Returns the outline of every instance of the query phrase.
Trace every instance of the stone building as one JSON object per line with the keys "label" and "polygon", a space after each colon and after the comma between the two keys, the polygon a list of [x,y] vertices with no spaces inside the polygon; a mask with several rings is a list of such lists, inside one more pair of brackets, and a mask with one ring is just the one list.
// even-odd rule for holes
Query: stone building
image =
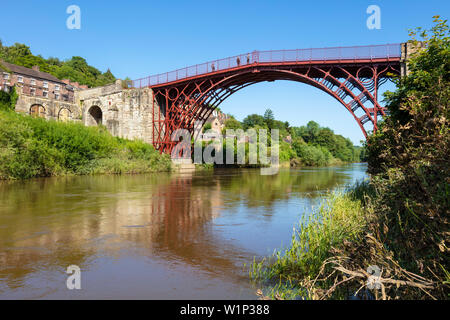
{"label": "stone building", "polygon": [[205,123],[210,123],[211,125],[211,129],[219,133],[221,133],[223,129],[225,126],[225,122],[228,118],[226,114],[225,114],[219,110],[214,110],[208,118]]}
{"label": "stone building", "polygon": [[15,110],[18,112],[51,120],[80,122],[87,126],[104,125],[112,135],[129,139],[139,139],[152,144],[154,135],[160,130],[153,120],[153,114],[160,120],[164,120],[164,114],[160,113],[160,108],[155,99],[152,90],[148,88],[137,89],[123,88],[122,81],[118,80],[112,84],[100,87],[92,88],[65,80],[61,80],[47,73],[40,71],[38,67],[28,68],[7,63],[1,61],[0,78],[0,90],[8,91],[15,86],[18,97]]}
{"label": "stone building", "polygon": [[76,83],[71,83],[68,79],[61,80],[50,74],[39,70],[39,66],[28,68],[0,61],[1,69],[0,90],[9,91],[10,88],[14,86],[18,89],[21,89],[21,93],[25,95],[47,98],[59,101],[72,102],[74,101],[74,91],[77,89],[87,89],[87,86]]}
{"label": "stone building", "polygon": [[122,80],[117,80],[114,84],[80,91],[76,92],[75,99],[75,104],[80,106],[82,114],[82,120],[85,125],[92,126],[102,124],[115,136],[130,139],[140,139],[148,143],[152,143],[157,131],[156,125],[153,120],[153,116],[164,118],[159,106],[154,98],[153,90],[146,88],[139,89],[129,88],[122,88]]}
{"label": "stone building", "polygon": [[202,141],[209,141],[217,137],[222,134],[222,130],[223,130],[225,126],[225,122],[227,118],[227,115],[216,109],[211,114],[205,122],[203,127],[201,123],[197,124],[194,131],[194,139],[196,139],[203,130],[204,125],[208,124],[212,125],[210,131],[204,132],[202,135]]}
{"label": "stone building", "polygon": [[38,65],[31,68],[16,65],[1,61],[0,64],[0,90],[8,92],[14,87],[19,96],[16,106],[16,111],[48,119],[57,119],[65,121],[73,119],[78,119],[80,115],[73,104],[76,91],[80,90],[87,89],[87,86],[80,85],[77,83],[72,83],[68,80],[61,80],[48,73],[40,71]]}

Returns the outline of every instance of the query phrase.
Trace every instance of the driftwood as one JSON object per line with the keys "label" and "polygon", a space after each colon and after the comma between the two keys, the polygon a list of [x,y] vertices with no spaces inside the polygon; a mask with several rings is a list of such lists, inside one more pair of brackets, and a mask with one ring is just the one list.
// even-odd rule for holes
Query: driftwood
{"label": "driftwood", "polygon": [[[333,293],[341,286],[355,280],[360,283],[360,287],[355,291],[356,296],[362,288],[368,288],[368,284],[374,284],[379,285],[379,289],[371,289],[376,299],[388,300],[393,299],[386,294],[387,289],[393,286],[399,288],[403,286],[417,288],[422,291],[433,300],[438,300],[427,290],[435,289],[438,283],[403,269],[392,257],[384,252],[380,261],[384,267],[378,276],[371,275],[365,270],[361,268],[355,269],[351,268],[350,265],[360,265],[364,263],[357,263],[347,256],[341,255],[334,256],[324,261],[318,274],[315,279],[304,279],[297,284],[309,291],[309,298],[317,300],[322,300],[330,298]],[[378,249],[382,249],[382,245],[369,233],[366,237],[369,243]],[[320,288],[319,283],[324,283],[334,278],[332,285],[328,289],[324,290]],[[263,301],[271,298],[263,295],[262,291],[258,289],[257,294]],[[274,299],[281,300],[280,296],[276,294]],[[397,279],[394,278],[388,274],[395,274]],[[383,278],[383,274],[389,275]],[[381,297],[378,296],[381,290]],[[331,266],[331,271],[328,267]]]}

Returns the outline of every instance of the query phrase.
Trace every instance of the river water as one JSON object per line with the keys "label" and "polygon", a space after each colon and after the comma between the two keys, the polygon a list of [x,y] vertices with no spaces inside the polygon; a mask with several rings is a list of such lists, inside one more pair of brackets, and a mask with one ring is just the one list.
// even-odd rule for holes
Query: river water
{"label": "river water", "polygon": [[[321,168],[281,169],[278,175],[262,176],[259,169],[219,169],[188,174],[162,173],[147,175],[89,176],[39,179],[19,182],[0,182],[0,299],[256,299],[256,287],[250,283],[245,265],[252,262],[253,258],[270,255],[274,250],[289,244],[294,227],[304,212],[317,205],[328,190],[349,185],[366,177],[366,164],[354,164],[339,167]],[[81,290],[67,290],[67,267],[71,265],[78,265],[81,271]]]}

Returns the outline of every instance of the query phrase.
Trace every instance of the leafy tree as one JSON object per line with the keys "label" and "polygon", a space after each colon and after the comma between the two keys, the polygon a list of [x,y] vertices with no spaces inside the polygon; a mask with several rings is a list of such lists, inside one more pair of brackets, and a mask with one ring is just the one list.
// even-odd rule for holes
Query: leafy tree
{"label": "leafy tree", "polygon": [[307,139],[305,139],[305,141],[313,143],[315,143],[316,140],[320,130],[320,126],[317,122],[311,121],[310,120],[307,124],[306,128],[307,130]]}
{"label": "leafy tree", "polygon": [[227,119],[224,124],[224,131],[226,131],[226,129],[231,129],[235,130],[238,129],[242,129],[242,124],[237,120],[233,117],[231,117]]}
{"label": "leafy tree", "polygon": [[273,124],[275,119],[274,116],[273,111],[270,109],[266,109],[266,110],[263,117],[264,118],[264,122],[266,123],[268,128],[271,129],[273,128]]}
{"label": "leafy tree", "polygon": [[271,125],[270,129],[278,129],[282,131],[286,131],[284,132],[287,133],[287,131],[286,127],[285,122],[284,122],[277,120],[273,120],[272,123],[272,127]]}
{"label": "leafy tree", "polygon": [[253,127],[257,126],[266,127],[266,123],[264,117],[260,115],[256,114],[250,114],[252,115],[248,115],[243,121],[243,128],[246,130]]}
{"label": "leafy tree", "polygon": [[333,150],[335,146],[336,141],[334,132],[331,129],[327,128],[321,128],[314,142],[319,145],[325,147],[329,150]]}
{"label": "leafy tree", "polygon": [[10,63],[30,68],[36,65],[39,66],[41,71],[49,73],[60,79],[68,78],[73,82],[87,85],[91,87],[105,85],[114,82],[116,79],[109,69],[104,73],[88,64],[84,58],[77,56],[75,56],[68,60],[62,61],[54,57],[50,57],[46,59],[39,55],[33,55],[29,47],[24,44],[15,43],[13,46],[0,46],[0,59]]}

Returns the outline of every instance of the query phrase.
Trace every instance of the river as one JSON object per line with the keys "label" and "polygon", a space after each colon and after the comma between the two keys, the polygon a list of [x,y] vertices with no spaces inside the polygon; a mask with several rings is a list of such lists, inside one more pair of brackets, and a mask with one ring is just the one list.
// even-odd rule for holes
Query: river
{"label": "river", "polygon": [[[278,175],[262,176],[259,169],[220,169],[183,174],[179,173],[162,173],[146,175],[95,176],[62,177],[0,183],[0,299],[256,299],[256,287],[250,282],[244,265],[252,262],[253,258],[270,255],[273,251],[290,243],[293,229],[304,212],[317,205],[329,189],[344,187],[366,177],[366,164],[353,164],[338,167],[320,168],[281,169]],[[66,268],[71,265],[78,265],[81,271],[81,290],[68,290],[66,284],[67,277]]]}

